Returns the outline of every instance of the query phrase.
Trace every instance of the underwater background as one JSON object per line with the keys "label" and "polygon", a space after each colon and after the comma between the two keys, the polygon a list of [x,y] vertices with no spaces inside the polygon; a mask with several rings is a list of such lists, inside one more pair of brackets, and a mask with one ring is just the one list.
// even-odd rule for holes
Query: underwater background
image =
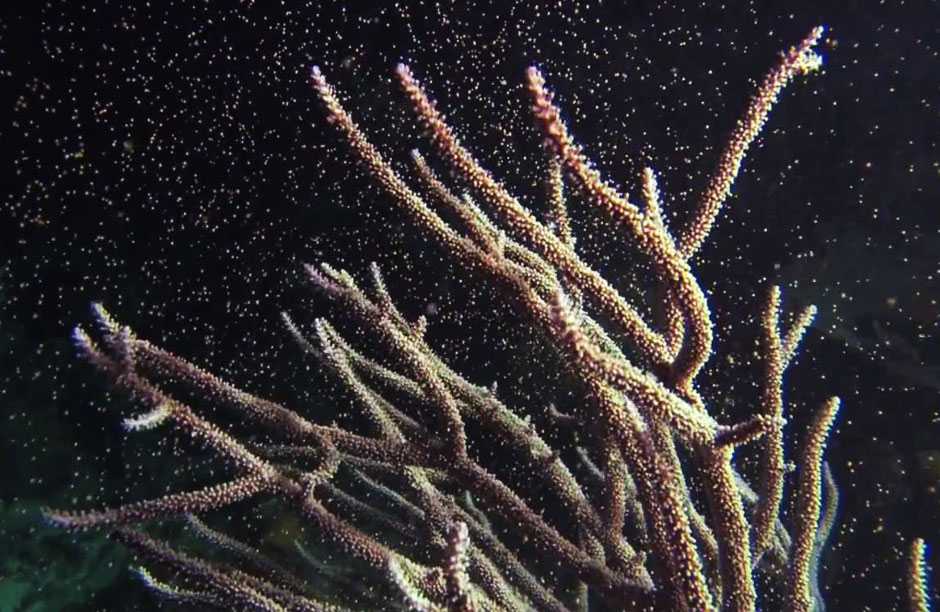
{"label": "underwater background", "polygon": [[[70,330],[91,323],[90,302],[100,302],[139,334],[261,395],[278,399],[322,422],[345,418],[346,405],[331,400],[329,381],[301,356],[282,327],[281,310],[312,320],[324,307],[302,279],[301,263],[325,261],[361,273],[377,260],[403,310],[427,314],[435,343],[468,377],[526,400],[546,401],[541,364],[506,338],[526,343],[499,310],[466,315],[467,304],[486,304],[439,252],[392,210],[338,144],[310,87],[309,67],[319,65],[380,149],[400,165],[423,140],[394,79],[395,64],[407,61],[471,149],[528,202],[537,202],[539,141],[522,85],[524,70],[534,62],[546,73],[577,136],[606,175],[635,195],[641,166],[655,166],[668,215],[681,222],[711,171],[725,137],[776,55],[824,23],[823,69],[789,86],[747,159],[731,200],[694,265],[716,319],[715,353],[700,381],[719,420],[732,421],[752,409],[759,370],[754,353],[765,286],[781,283],[788,312],[812,303],[820,310],[787,381],[786,394],[795,429],[824,397],[839,394],[843,408],[825,453],[841,492],[838,521],[821,561],[820,582],[829,610],[903,610],[904,556],[911,538],[926,537],[937,568],[940,525],[940,6],[935,2],[681,2],[235,2],[48,1],[3,3],[0,15],[0,611],[155,610],[165,606],[130,572],[131,555],[100,532],[68,534],[43,522],[41,508],[95,508],[164,494],[219,467],[173,436],[127,434],[119,424],[128,404],[76,355]],[[234,505],[217,518],[252,540],[285,550],[305,527],[268,506]],[[618,269],[612,243],[590,215],[573,213],[579,248],[593,254],[606,275],[629,287],[634,271]],[[154,527],[170,538],[190,538],[180,524]]]}

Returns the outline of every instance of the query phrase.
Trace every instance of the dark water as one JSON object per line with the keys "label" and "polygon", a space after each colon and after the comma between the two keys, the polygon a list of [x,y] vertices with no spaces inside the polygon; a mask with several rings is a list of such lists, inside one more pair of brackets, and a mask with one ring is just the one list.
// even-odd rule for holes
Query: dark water
{"label": "dark water", "polygon": [[[0,20],[0,441],[0,610],[150,610],[162,604],[132,573],[133,558],[101,532],[69,534],[42,521],[41,507],[90,509],[158,496],[229,474],[226,462],[166,429],[128,435],[119,422],[136,408],[77,356],[70,330],[93,325],[88,305],[96,300],[139,334],[253,392],[282,402],[318,422],[362,426],[351,400],[292,344],[278,313],[288,311],[308,333],[316,316],[343,317],[304,282],[300,263],[326,261],[365,280],[371,260],[381,265],[394,298],[409,318],[427,314],[430,340],[449,364],[526,414],[559,446],[571,440],[544,421],[544,405],[573,401],[549,353],[511,310],[411,225],[354,163],[323,114],[308,81],[310,66],[318,64],[374,143],[402,169],[413,147],[429,150],[393,76],[396,62],[407,61],[476,155],[543,219],[544,160],[522,83],[526,66],[541,66],[576,136],[602,172],[639,202],[639,168],[656,169],[670,226],[682,227],[754,85],[784,50],[824,23],[823,69],[789,86],[747,159],[733,196],[692,267],[707,292],[716,327],[715,352],[698,383],[714,416],[727,424],[752,413],[758,402],[760,310],[769,283],[782,284],[786,314],[813,303],[820,311],[785,382],[789,461],[810,413],[830,394],[842,396],[842,409],[825,454],[841,493],[837,523],[820,561],[819,581],[828,610],[904,610],[904,556],[912,537],[940,542],[940,81],[940,8],[936,3],[812,2],[774,10],[761,3],[648,6],[634,3],[448,2],[365,8],[349,3],[52,2],[4,3]],[[654,298],[624,239],[574,194],[570,207],[579,250],[627,297],[641,304]],[[316,533],[270,498],[214,511],[207,520],[274,555],[296,559],[293,540],[316,541]],[[180,524],[168,521],[147,531],[196,551],[203,544]],[[498,470],[512,459],[481,440],[475,448]],[[245,438],[259,433],[222,414],[219,421]],[[738,460],[744,475],[755,474],[754,455],[744,450]]]}

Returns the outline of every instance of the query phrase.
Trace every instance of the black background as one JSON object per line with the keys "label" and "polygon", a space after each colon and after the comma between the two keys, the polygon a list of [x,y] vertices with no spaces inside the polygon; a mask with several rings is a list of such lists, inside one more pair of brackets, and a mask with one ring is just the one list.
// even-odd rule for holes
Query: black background
{"label": "black background", "polygon": [[[299,263],[328,261],[364,279],[369,261],[381,263],[393,294],[409,315],[429,314],[433,339],[451,363],[482,385],[493,381],[518,405],[552,398],[542,366],[527,363],[526,330],[393,209],[339,143],[308,85],[309,68],[317,63],[374,142],[403,169],[411,147],[427,149],[392,76],[396,62],[407,61],[475,154],[539,214],[544,161],[521,82],[527,65],[540,65],[579,140],[604,174],[637,198],[637,172],[647,163],[657,170],[671,225],[681,227],[751,91],[782,50],[799,41],[817,24],[826,24],[823,71],[790,85],[750,154],[727,207],[695,263],[717,322],[716,352],[700,382],[714,413],[726,423],[750,412],[758,398],[755,350],[761,301],[770,282],[782,283],[788,312],[813,302],[821,311],[786,385],[793,441],[810,411],[831,393],[843,396],[843,408],[826,454],[842,491],[841,515],[820,572],[828,607],[834,610],[887,610],[903,606],[903,555],[912,536],[940,542],[940,304],[940,146],[940,9],[935,2],[815,2],[768,9],[769,3],[473,2],[366,4],[339,2],[4,2],[0,31],[0,362],[2,547],[7,551],[0,577],[0,609],[149,610],[158,604],[126,572],[127,557],[96,534],[66,535],[42,525],[37,508],[44,505],[91,508],[178,490],[177,471],[192,453],[158,435],[126,436],[105,385],[73,354],[71,328],[90,324],[89,302],[99,301],[138,333],[255,391],[286,402],[324,422],[344,416],[346,406],[289,342],[278,313],[286,309],[307,329],[315,315],[337,317],[303,282]],[[626,246],[574,196],[571,207],[580,248],[628,297],[637,275]]]}

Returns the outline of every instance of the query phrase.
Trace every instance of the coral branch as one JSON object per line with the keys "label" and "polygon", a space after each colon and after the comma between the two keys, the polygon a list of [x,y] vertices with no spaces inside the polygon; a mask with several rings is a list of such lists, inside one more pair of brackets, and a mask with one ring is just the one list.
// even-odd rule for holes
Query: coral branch
{"label": "coral branch", "polygon": [[[780,288],[771,288],[762,317],[760,406],[731,425],[719,422],[708,390],[697,388],[696,378],[711,354],[715,323],[692,264],[732,186],[743,159],[786,83],[819,67],[821,58],[812,50],[823,30],[818,27],[768,74],[736,127],[684,232],[670,235],[655,173],[647,167],[641,174],[642,209],[606,181],[574,140],[538,68],[525,74],[535,116],[548,150],[544,218],[527,209],[461,142],[409,68],[400,64],[396,76],[437,154],[453,173],[445,181],[417,151],[410,155],[419,186],[414,189],[360,129],[318,67],[311,70],[312,85],[328,119],[365,174],[381,187],[383,198],[473,277],[476,287],[513,308],[520,332],[529,332],[545,365],[519,359],[509,366],[549,372],[537,385],[544,395],[524,406],[528,390],[510,400],[458,373],[437,341],[434,317],[411,315],[373,262],[363,286],[351,272],[322,263],[306,265],[307,278],[347,321],[282,314],[288,332],[305,357],[315,359],[330,382],[316,388],[322,399],[344,407],[337,424],[251,393],[143,339],[95,304],[101,347],[81,328],[73,335],[80,352],[144,410],[123,420],[131,432],[171,424],[175,432],[198,440],[229,463],[234,475],[206,487],[93,512],[47,510],[47,520],[65,528],[115,527],[114,537],[156,567],[137,571],[144,583],[170,601],[261,611],[371,609],[552,611],[601,609],[739,611],[772,608],[784,592],[786,610],[807,611],[822,603],[815,574],[836,515],[838,494],[822,452],[840,401],[832,397],[815,416],[800,446],[791,538],[779,517],[785,490],[784,375],[813,319],[815,309],[806,307],[783,330]],[[648,285],[621,292],[576,251],[577,221],[565,202],[568,180],[627,234],[649,266]],[[282,548],[240,542],[210,526],[216,511],[262,494],[294,514],[322,547],[297,537],[286,558]],[[144,522],[189,514],[191,527],[231,559],[226,563],[200,559],[155,540],[138,529]],[[914,544],[909,581],[912,605],[926,610],[922,544]],[[751,443],[761,455],[755,493],[734,462],[734,450]],[[300,561],[356,595],[323,596],[303,582]],[[651,295],[649,309],[635,306],[623,296]],[[233,421],[203,410],[203,402],[225,408]],[[542,407],[550,403],[548,433]]]}

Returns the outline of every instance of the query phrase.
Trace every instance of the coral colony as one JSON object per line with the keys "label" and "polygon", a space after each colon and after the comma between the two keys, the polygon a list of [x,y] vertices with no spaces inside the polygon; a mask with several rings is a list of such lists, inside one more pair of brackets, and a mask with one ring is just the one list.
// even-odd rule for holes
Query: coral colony
{"label": "coral colony", "polygon": [[[817,27],[766,75],[723,150],[713,175],[684,227],[668,229],[652,168],[642,173],[640,206],[603,179],[570,133],[539,69],[530,68],[525,77],[535,119],[546,145],[549,222],[541,222],[464,148],[409,68],[400,64],[396,74],[438,157],[462,186],[454,192],[416,151],[411,157],[419,190],[409,185],[356,125],[318,67],[312,70],[312,85],[334,128],[367,175],[380,186],[393,206],[473,277],[512,305],[532,336],[550,346],[578,393],[579,412],[551,416],[578,433],[576,448],[552,448],[526,418],[536,407],[509,406],[493,388],[478,386],[452,369],[425,339],[426,319],[408,320],[397,307],[374,263],[369,288],[328,263],[307,266],[310,281],[356,323],[358,341],[369,338],[370,356],[323,318],[306,331],[284,315],[289,333],[335,377],[363,416],[359,431],[318,423],[280,404],[257,397],[138,337],[96,304],[102,344],[80,328],[74,334],[84,356],[147,411],[124,422],[132,431],[172,423],[181,434],[200,440],[231,463],[234,476],[211,486],[97,511],[48,510],[49,521],[67,528],[107,528],[139,557],[144,583],[171,600],[243,610],[415,609],[420,610],[812,610],[824,606],[816,578],[819,557],[835,518],[838,493],[822,454],[840,403],[836,396],[824,401],[799,437],[798,456],[784,457],[783,376],[815,314],[813,307],[782,317],[780,287],[769,288],[761,315],[763,379],[757,409],[743,422],[720,424],[709,412],[696,378],[712,352],[714,319],[690,262],[706,240],[747,152],[783,88],[796,77],[818,70],[822,58],[813,50],[823,30]],[[644,257],[656,298],[652,322],[576,251],[565,203],[563,182],[603,212]],[[199,516],[257,496],[277,499],[301,518],[326,554],[317,557],[299,542],[296,559],[281,559],[211,528]],[[540,497],[557,500],[558,511],[548,516],[498,477],[499,468],[467,448],[469,422],[499,447],[500,458],[538,484]],[[226,562],[199,557],[151,537],[141,527],[147,521],[181,516],[228,555]],[[238,419],[266,432],[264,443],[227,432],[169,393],[170,387],[231,407]],[[910,608],[927,611],[923,540],[911,545],[908,579]],[[745,479],[733,462],[734,450],[752,444],[760,456],[759,478]],[[302,577],[321,572],[340,585],[331,592],[313,588]],[[782,506],[794,508],[781,520]]]}

